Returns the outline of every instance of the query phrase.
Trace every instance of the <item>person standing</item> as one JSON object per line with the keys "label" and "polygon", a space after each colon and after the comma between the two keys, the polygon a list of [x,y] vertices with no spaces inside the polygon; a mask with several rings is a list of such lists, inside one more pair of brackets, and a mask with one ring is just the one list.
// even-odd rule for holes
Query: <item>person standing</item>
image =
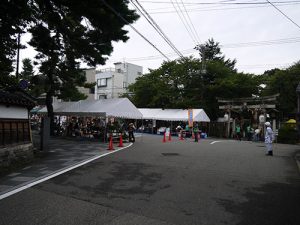
{"label": "person standing", "polygon": [[198,124],[196,124],[193,129],[194,134],[195,138],[195,142],[198,142],[198,135],[199,131]]}
{"label": "person standing", "polygon": [[186,124],[185,129],[185,135],[186,139],[188,137],[190,137],[190,129],[189,124]]}
{"label": "person standing", "polygon": [[256,142],[260,140],[260,131],[259,127],[257,127],[254,132],[254,139],[252,139]]}
{"label": "person standing", "polygon": [[246,133],[247,131],[246,137],[247,135],[247,139],[249,142],[252,138],[252,136],[251,127],[249,123],[246,128]]}
{"label": "person standing", "polygon": [[135,127],[133,123],[130,123],[128,127],[129,138],[129,142],[135,142],[134,132],[135,128]]}
{"label": "person standing", "polygon": [[273,150],[272,143],[274,140],[274,134],[272,129],[271,126],[270,122],[266,122],[265,124],[266,128],[265,135],[265,142],[267,150],[266,155],[273,156]]}
{"label": "person standing", "polygon": [[237,140],[240,140],[241,142],[241,129],[239,124],[237,124],[236,127],[236,136]]}

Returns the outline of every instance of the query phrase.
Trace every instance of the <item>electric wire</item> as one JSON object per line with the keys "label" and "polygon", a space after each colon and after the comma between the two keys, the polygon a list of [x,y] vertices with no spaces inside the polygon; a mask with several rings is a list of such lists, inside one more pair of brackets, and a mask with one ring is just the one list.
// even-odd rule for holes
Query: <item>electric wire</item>
{"label": "electric wire", "polygon": [[177,5],[177,7],[182,16],[183,19],[185,23],[188,27],[195,41],[196,46],[198,43],[199,45],[199,41],[198,41],[196,36],[189,22],[186,17],[186,16],[181,7],[181,6],[177,0],[175,0],[175,1]]}
{"label": "electric wire", "polygon": [[[299,43],[300,41],[300,37],[295,37],[291,38],[277,39],[262,41],[252,42],[236,43],[232,43],[220,45],[220,47],[225,48],[234,48],[253,47],[266,46],[273,45],[284,44],[288,44]],[[137,61],[154,60],[159,59],[162,57],[159,55],[154,55],[152,56],[148,56],[132,58],[128,58],[125,60],[132,61]],[[198,52],[194,49],[193,48],[189,49],[181,50],[181,52],[185,55],[187,55],[192,54]],[[174,53],[166,53],[166,55],[170,57],[174,56]]]}
{"label": "electric wire", "polygon": [[188,28],[183,19],[181,15],[177,9],[177,8],[174,3],[173,0],[171,0],[171,2],[176,12],[185,28],[188,34],[196,46],[197,44],[197,42],[194,37],[191,33],[191,32]]}
{"label": "electric wire", "polygon": [[141,14],[144,18],[145,17],[148,22],[158,33],[166,42],[178,55],[179,57],[183,57],[182,53],[180,52],[167,36],[160,27],[154,20],[140,3],[136,0],[131,0],[131,2],[135,7]]}
{"label": "electric wire", "polygon": [[195,27],[189,15],[189,13],[188,13],[184,3],[183,0],[181,0],[182,4],[188,19],[191,25],[193,31],[195,35],[198,46],[199,45],[201,41],[200,40],[199,36],[196,29],[195,28]]}
{"label": "electric wire", "polygon": [[112,7],[104,0],[102,0],[103,4],[108,8],[117,16],[121,19],[128,25],[138,34],[145,40],[154,48],[163,56],[169,61],[171,60],[161,51],[151,42],[142,34],[133,26],[122,16]]}
{"label": "electric wire", "polygon": [[[215,6],[202,8],[192,8],[186,10],[189,12],[199,12],[218,11],[234,10],[245,9],[253,9],[260,8],[273,7],[270,5],[259,5],[257,6],[249,6],[235,7],[231,7]],[[151,14],[163,14],[176,13],[176,11],[168,10],[170,11],[165,11],[166,7],[165,8],[155,9],[148,12]],[[281,7],[284,6],[299,5],[300,3],[299,1],[298,3],[294,3],[280,4]],[[162,10],[164,11],[160,11],[160,9]]]}
{"label": "electric wire", "polygon": [[269,0],[265,0],[270,4],[278,11],[284,16],[291,22],[295,25],[300,29],[300,26],[295,22],[288,16],[282,11],[271,2]]}
{"label": "electric wire", "polygon": [[[228,2],[221,1],[217,2],[185,2],[186,5],[260,5],[269,4],[268,2],[264,1],[257,2],[259,1],[253,2]],[[143,0],[145,1],[139,1],[145,3],[149,3],[154,4],[152,3],[159,4],[170,4],[170,2],[166,1],[147,1]],[[299,0],[293,0],[291,1],[280,1],[272,2],[276,4],[285,3],[295,3],[300,2]]]}

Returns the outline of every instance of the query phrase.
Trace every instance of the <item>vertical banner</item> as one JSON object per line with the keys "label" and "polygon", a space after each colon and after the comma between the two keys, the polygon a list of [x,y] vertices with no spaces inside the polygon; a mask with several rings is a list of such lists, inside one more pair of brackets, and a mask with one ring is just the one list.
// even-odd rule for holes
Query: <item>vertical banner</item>
{"label": "vertical banner", "polygon": [[193,127],[193,109],[188,109],[188,121],[189,127]]}

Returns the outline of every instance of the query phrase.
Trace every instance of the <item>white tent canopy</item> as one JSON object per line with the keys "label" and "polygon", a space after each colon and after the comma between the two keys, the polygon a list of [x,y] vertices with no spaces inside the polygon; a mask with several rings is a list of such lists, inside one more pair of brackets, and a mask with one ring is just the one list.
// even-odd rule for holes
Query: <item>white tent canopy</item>
{"label": "white tent canopy", "polygon": [[[164,121],[188,121],[188,110],[176,109],[162,109],[154,108],[156,109],[148,108],[139,108],[139,110],[143,115],[143,119],[166,120]],[[209,118],[203,109],[193,109],[193,121],[198,122],[210,122]]]}
{"label": "white tent canopy", "polygon": [[[126,98],[119,98],[117,99],[113,99],[91,100],[83,100],[76,102],[62,102],[54,103],[53,106],[54,114],[58,115],[73,116],[91,116],[108,117],[112,117],[132,119],[142,119],[142,115],[136,107]],[[47,113],[47,108],[45,107],[38,111],[39,114]]]}

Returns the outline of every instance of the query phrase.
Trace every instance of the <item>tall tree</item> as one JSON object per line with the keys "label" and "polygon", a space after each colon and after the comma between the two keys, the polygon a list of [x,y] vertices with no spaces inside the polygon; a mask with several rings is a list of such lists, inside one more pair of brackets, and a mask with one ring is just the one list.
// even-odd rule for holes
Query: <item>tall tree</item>
{"label": "tall tree", "polygon": [[12,85],[16,85],[17,81],[15,76],[11,76],[11,73],[14,71],[13,64],[15,62],[17,49],[25,46],[18,46],[18,36],[24,32],[30,19],[30,11],[27,5],[28,0],[4,0],[0,2],[0,88],[4,88]]}
{"label": "tall tree", "polygon": [[[86,79],[79,68],[80,63],[84,62],[91,66],[104,63],[113,50],[112,41],[124,41],[128,40],[127,32],[123,27],[128,24],[134,22],[138,17],[134,10],[128,8],[129,0],[116,0],[112,1],[98,0],[30,0],[13,0],[9,1],[1,1],[1,28],[3,27],[5,32],[0,32],[1,38],[1,46],[5,46],[6,42],[9,44],[5,51],[0,52],[0,63],[1,69],[7,74],[12,71],[12,63],[14,54],[16,49],[16,35],[20,32],[29,32],[33,35],[29,44],[37,51],[36,60],[39,65],[39,71],[47,77],[46,94],[46,102],[48,113],[53,122],[53,116],[52,97],[60,95],[69,95],[71,89],[76,92],[76,86],[83,86]],[[12,57],[6,60],[7,56]],[[76,95],[73,91],[72,96]]]}
{"label": "tall tree", "polygon": [[195,47],[195,49],[199,51],[200,56],[203,65],[208,61],[218,61],[224,63],[224,65],[232,69],[234,69],[236,63],[236,59],[232,60],[229,59],[225,60],[225,57],[221,51],[221,49],[219,43],[220,42],[215,42],[213,38],[209,39],[208,40],[208,41],[203,44],[200,44]]}
{"label": "tall tree", "polygon": [[30,81],[30,80],[34,75],[34,71],[31,59],[27,58],[23,59],[22,62],[23,63],[22,72],[20,74],[20,78],[25,80]]}
{"label": "tall tree", "polygon": [[250,97],[257,92],[257,83],[253,75],[238,73],[234,67],[235,60],[225,59],[218,45],[211,39],[207,44],[207,48],[204,49],[209,57],[205,62],[205,71],[203,71],[203,61],[191,57],[163,63],[161,67],[137,79],[136,83],[130,86],[130,90],[133,94],[132,101],[139,107],[185,108],[204,108],[212,120],[216,119],[219,115],[217,97],[233,98],[240,97]]}
{"label": "tall tree", "polygon": [[296,88],[300,81],[300,62],[298,62],[286,69],[281,70],[277,69],[272,70],[271,73],[267,71],[261,76],[266,86],[263,90],[262,94],[267,95],[280,93],[278,100],[279,101],[278,108],[283,114],[284,116],[288,116],[289,114],[294,113],[293,114],[297,112],[297,99]]}

